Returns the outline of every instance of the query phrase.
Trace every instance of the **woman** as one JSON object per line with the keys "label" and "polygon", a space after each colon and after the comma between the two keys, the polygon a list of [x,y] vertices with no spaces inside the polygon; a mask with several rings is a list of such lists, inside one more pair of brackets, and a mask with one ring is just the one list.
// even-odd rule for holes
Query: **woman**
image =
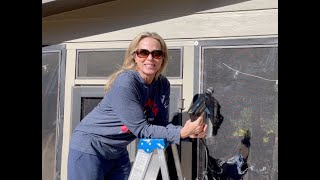
{"label": "woman", "polygon": [[194,121],[188,120],[184,126],[175,126],[169,123],[169,106],[170,84],[168,80],[161,73],[165,68],[168,62],[168,52],[167,47],[163,39],[156,33],[145,32],[140,34],[133,39],[127,50],[122,68],[110,76],[110,81],[105,85],[106,94],[100,103],[78,124],[73,133],[70,145],[68,161],[68,180],[103,180],[105,177],[109,179],[119,180],[128,179],[130,172],[130,162],[126,146],[136,138],[161,138],[165,139],[170,143],[179,144],[181,140],[185,140],[189,138],[202,138],[206,136],[207,125],[203,123],[203,117],[201,116]]}

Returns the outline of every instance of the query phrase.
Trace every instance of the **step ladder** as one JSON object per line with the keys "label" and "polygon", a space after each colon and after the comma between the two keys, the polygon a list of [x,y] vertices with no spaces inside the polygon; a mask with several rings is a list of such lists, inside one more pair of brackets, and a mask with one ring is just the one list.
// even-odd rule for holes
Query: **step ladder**
{"label": "step ladder", "polygon": [[164,151],[168,144],[164,139],[140,139],[137,148],[137,152],[135,160],[131,171],[129,176],[129,180],[156,180],[157,177],[160,169],[161,169],[161,173],[162,177],[163,180],[169,180],[169,174],[166,160]]}

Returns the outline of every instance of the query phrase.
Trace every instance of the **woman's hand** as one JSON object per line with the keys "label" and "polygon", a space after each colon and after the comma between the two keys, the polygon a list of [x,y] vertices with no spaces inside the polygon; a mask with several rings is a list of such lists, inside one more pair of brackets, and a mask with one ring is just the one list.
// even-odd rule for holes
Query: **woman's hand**
{"label": "woman's hand", "polygon": [[208,125],[206,124],[202,124],[203,126],[201,127],[203,127],[200,132],[201,133],[198,133],[194,134],[188,136],[191,138],[204,138],[205,137],[207,133],[207,129]]}
{"label": "woman's hand", "polygon": [[181,138],[187,138],[185,137],[196,138],[201,138],[205,137],[207,129],[207,124],[204,124],[203,122],[204,116],[203,118],[204,113],[203,113],[194,121],[192,123],[190,119],[189,119],[181,130],[180,133]]}

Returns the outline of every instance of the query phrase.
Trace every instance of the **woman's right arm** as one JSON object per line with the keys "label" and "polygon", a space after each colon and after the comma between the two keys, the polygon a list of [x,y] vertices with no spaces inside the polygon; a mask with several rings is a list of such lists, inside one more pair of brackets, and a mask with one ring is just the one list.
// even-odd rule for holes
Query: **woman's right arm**
{"label": "woman's right arm", "polygon": [[139,89],[140,83],[135,79],[131,76],[127,74],[123,74],[118,76],[118,77],[114,82],[108,93],[108,99],[112,107],[115,114],[121,121],[136,137],[141,138],[162,138],[167,140],[168,142],[178,144],[180,143],[180,131],[182,127],[178,127],[175,129],[168,128],[163,126],[155,125],[150,124],[144,117],[143,108],[143,104],[141,104],[140,93],[141,93]]}

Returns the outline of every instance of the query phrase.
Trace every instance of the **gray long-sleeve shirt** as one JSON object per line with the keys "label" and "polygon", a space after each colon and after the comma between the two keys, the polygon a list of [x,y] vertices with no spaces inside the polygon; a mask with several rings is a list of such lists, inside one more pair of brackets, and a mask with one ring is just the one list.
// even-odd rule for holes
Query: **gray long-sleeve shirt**
{"label": "gray long-sleeve shirt", "polygon": [[155,80],[149,85],[147,85],[137,71],[131,70],[122,73],[116,78],[110,89],[105,95],[102,100],[76,127],[69,147],[84,152],[95,154],[94,151],[90,150],[92,146],[100,146],[95,148],[103,148],[104,145],[123,149],[137,137],[140,138],[161,138],[165,139],[170,143],[180,144],[180,136],[181,126],[175,126],[169,123],[168,115],[169,106],[170,84],[166,77],[160,75],[159,79]]}

